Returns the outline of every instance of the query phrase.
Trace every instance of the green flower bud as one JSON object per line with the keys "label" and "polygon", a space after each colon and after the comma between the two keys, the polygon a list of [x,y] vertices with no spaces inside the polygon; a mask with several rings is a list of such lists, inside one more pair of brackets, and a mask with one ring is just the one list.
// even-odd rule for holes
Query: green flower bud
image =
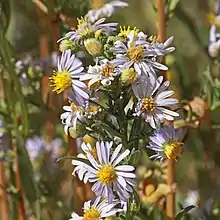
{"label": "green flower bud", "polygon": [[137,74],[134,69],[135,68],[128,68],[130,69],[126,69],[122,71],[120,78],[120,82],[123,86],[127,86],[135,82],[137,78]]}
{"label": "green flower bud", "polygon": [[95,56],[99,55],[100,54],[102,50],[102,46],[101,42],[95,39],[96,38],[91,38],[86,40],[85,39],[84,44],[86,49],[90,55]]}
{"label": "green flower bud", "polygon": [[69,49],[72,51],[76,49],[77,46],[75,42],[70,40],[65,39],[63,40],[62,40],[59,46],[59,50],[62,52]]}
{"label": "green flower bud", "polygon": [[175,57],[172,55],[167,55],[165,58],[165,62],[167,66],[172,66],[175,62]]}

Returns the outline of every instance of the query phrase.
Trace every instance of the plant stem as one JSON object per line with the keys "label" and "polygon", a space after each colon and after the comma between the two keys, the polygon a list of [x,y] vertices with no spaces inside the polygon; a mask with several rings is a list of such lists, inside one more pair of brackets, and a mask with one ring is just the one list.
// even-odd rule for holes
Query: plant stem
{"label": "plant stem", "polygon": [[0,189],[0,213],[1,213],[0,217],[5,220],[9,220],[9,208],[8,204],[7,195],[5,189],[6,186],[5,181],[5,173],[4,162],[2,161],[0,161],[0,184],[3,188],[4,189]]}
{"label": "plant stem", "polygon": [[[158,0],[156,1],[157,7],[157,14],[158,18],[157,23],[157,27],[158,31],[159,39],[161,42],[164,42],[166,37],[166,19],[165,8],[165,4],[164,0]],[[172,192],[167,196],[166,205],[166,210],[167,220],[174,220],[175,216],[175,194],[176,193]],[[175,161],[171,160],[168,160],[168,168],[167,183],[171,188],[174,183],[175,181]],[[167,78],[167,76],[165,73],[165,78]]]}

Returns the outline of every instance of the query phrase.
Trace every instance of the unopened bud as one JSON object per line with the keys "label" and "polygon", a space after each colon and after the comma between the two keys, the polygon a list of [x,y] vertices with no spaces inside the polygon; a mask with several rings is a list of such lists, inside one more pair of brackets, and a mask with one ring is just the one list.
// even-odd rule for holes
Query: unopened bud
{"label": "unopened bud", "polygon": [[137,74],[133,68],[131,68],[123,70],[121,75],[120,77],[120,81],[122,85],[127,86],[135,82],[137,78]]}
{"label": "unopened bud", "polygon": [[94,38],[91,38],[84,41],[84,43],[85,47],[89,54],[93,55],[91,56],[96,56],[100,54],[102,50],[102,45],[99,41]]}
{"label": "unopened bud", "polygon": [[59,49],[62,53],[63,52],[69,49],[72,51],[76,49],[77,46],[75,42],[70,40],[65,39],[61,41],[59,45]]}

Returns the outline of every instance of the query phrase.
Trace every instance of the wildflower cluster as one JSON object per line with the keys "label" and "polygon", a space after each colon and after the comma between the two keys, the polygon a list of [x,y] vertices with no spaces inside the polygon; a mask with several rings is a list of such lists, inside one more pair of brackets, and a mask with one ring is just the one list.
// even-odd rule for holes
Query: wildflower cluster
{"label": "wildflower cluster", "polygon": [[[134,197],[136,183],[135,169],[132,158],[139,148],[139,140],[148,138],[151,134],[149,148],[156,151],[155,159],[177,159],[181,154],[183,145],[179,140],[179,134],[175,133],[173,126],[161,127],[165,120],[171,121],[179,115],[175,110],[178,100],[171,97],[174,93],[169,87],[170,81],[165,81],[158,71],[169,69],[164,65],[160,63],[161,58],[175,49],[171,44],[174,38],[171,37],[163,43],[158,41],[156,37],[150,37],[136,28],[126,27],[118,27],[118,23],[105,23],[105,18],[90,19],[89,13],[83,18],[78,19],[78,24],[76,28],[68,33],[60,41],[62,48],[62,54],[58,61],[58,67],[51,78],[51,84],[55,92],[59,93],[64,92],[68,95],[70,104],[62,108],[66,111],[60,115],[66,134],[75,138],[87,135],[93,138],[93,143],[82,143],[81,147],[82,151],[71,163],[75,166],[73,174],[78,176],[81,181],[92,183],[92,190],[96,196],[94,203],[86,202],[84,206],[84,214],[82,218],[73,212],[72,219],[96,220],[115,215],[120,212],[126,214]],[[93,58],[93,63],[85,67],[77,55],[77,51],[83,51]]]}
{"label": "wildflower cluster", "polygon": [[220,42],[220,34],[219,30],[220,24],[220,7],[219,2],[216,2],[215,10],[213,14],[212,13],[211,25],[209,33],[209,42],[208,51],[210,56],[214,58],[218,57],[219,56]]}

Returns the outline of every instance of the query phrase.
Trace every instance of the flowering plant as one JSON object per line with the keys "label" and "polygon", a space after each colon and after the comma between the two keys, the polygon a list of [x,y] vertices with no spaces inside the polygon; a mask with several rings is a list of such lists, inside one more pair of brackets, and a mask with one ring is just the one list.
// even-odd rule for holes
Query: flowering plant
{"label": "flowering plant", "polygon": [[[65,92],[69,99],[70,105],[62,107],[65,112],[61,114],[61,120],[64,125],[64,132],[75,139],[87,135],[93,138],[93,143],[81,143],[82,153],[72,160],[74,167],[73,175],[77,175],[84,183],[90,182],[96,198],[93,204],[89,201],[85,203],[83,218],[73,212],[72,219],[100,219],[111,216],[123,216],[131,220],[138,210],[138,199],[135,189],[136,185],[135,162],[140,151],[144,149],[140,143],[149,139],[152,141],[146,147],[157,153],[152,157],[161,161],[165,159],[176,159],[181,156],[183,145],[180,131],[176,131],[172,125],[164,125],[165,120],[172,121],[179,115],[175,110],[179,101],[172,97],[174,91],[169,88],[170,83],[160,76],[160,71],[166,71],[168,68],[160,62],[162,57],[176,49],[171,46],[174,37],[169,38],[164,42],[159,42],[156,37],[148,36],[143,32],[134,27],[118,27],[118,23],[106,23],[106,18],[98,18],[97,14],[91,20],[91,13],[78,19],[78,24],[76,28],[68,33],[59,41],[62,54],[58,60],[57,69],[50,78],[53,91],[58,93]],[[86,56],[91,56],[93,61],[90,65],[84,67],[83,60],[77,55],[83,51]]]}

